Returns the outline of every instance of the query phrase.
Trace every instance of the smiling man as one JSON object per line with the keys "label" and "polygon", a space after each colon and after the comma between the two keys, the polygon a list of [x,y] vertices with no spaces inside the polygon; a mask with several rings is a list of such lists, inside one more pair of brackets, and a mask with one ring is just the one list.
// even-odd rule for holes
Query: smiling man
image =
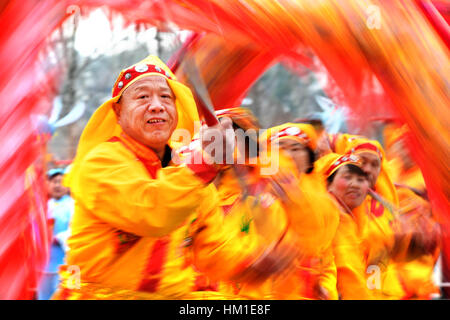
{"label": "smiling man", "polygon": [[178,115],[175,103],[175,97],[166,80],[161,76],[151,75],[131,85],[128,89],[124,91],[119,101],[112,106],[117,116],[119,125],[128,136],[142,144],[151,148],[161,160],[164,156],[166,144],[177,125],[178,121]]}
{"label": "smiling man", "polygon": [[[206,150],[207,141],[202,140],[198,146],[190,148],[191,152],[199,154],[200,163],[180,162],[176,165],[172,159],[172,149],[178,144],[171,139],[175,129],[182,129],[193,136],[194,122],[198,120],[197,109],[190,89],[178,82],[170,69],[155,56],[151,56],[137,64],[123,70],[114,84],[112,97],[96,110],[82,133],[73,165],[68,181],[75,201],[75,211],[71,226],[67,265],[61,268],[62,283],[54,299],[166,299],[203,298],[207,295],[214,296],[214,292],[190,296],[197,289],[196,282],[197,273],[192,265],[205,272],[212,272],[219,279],[251,273],[261,274],[268,273],[267,268],[258,267],[259,256],[265,252],[258,237],[254,237],[241,241],[237,236],[240,230],[228,229],[223,222],[223,215],[218,205],[217,192],[211,183],[220,169],[218,165],[205,160],[213,158]],[[231,129],[231,122],[226,120],[214,128],[204,128],[205,137],[208,130],[219,130],[225,138],[224,147],[229,142],[224,130]],[[269,260],[275,258],[266,254]]]}
{"label": "smiling man", "polygon": [[[185,260],[175,258],[183,241],[184,234],[178,229],[198,208],[204,199],[210,197],[209,181],[217,174],[217,167],[205,164],[201,166],[202,171],[196,171],[187,165],[176,167],[171,165],[171,155],[174,142],[169,139],[176,128],[193,132],[194,121],[199,121],[194,100],[189,89],[177,81],[171,71],[156,57],[150,56],[139,63],[122,70],[114,85],[111,98],[96,110],[82,133],[68,183],[75,201],[75,211],[72,223],[72,233],[68,243],[70,249],[67,258],[67,265],[60,270],[63,282],[55,298],[97,299],[101,297],[96,290],[108,291],[107,299],[123,299],[130,296],[137,298],[158,298],[184,293],[189,290],[192,272],[189,268],[183,268]],[[76,281],[81,286],[72,286],[71,270],[79,270]],[[178,274],[177,281],[170,281],[173,272]],[[171,267],[164,267],[171,260]]]}

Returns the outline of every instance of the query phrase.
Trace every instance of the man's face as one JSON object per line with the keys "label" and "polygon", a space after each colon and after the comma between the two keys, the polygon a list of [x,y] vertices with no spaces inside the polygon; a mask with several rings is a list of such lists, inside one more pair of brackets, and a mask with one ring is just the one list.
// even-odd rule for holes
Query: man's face
{"label": "man's face", "polygon": [[178,122],[178,116],[175,103],[175,96],[168,84],[165,78],[158,76],[149,76],[135,82],[123,92],[120,103],[114,104],[114,109],[118,117],[118,122],[125,133],[137,141],[156,151],[164,150],[165,146],[176,127]]}
{"label": "man's face", "polygon": [[62,179],[63,175],[59,174],[48,180],[49,194],[50,197],[58,200],[59,199],[63,196],[68,193],[68,188],[64,187],[62,184]]}
{"label": "man's face", "polygon": [[310,160],[308,150],[301,143],[296,140],[292,139],[283,139],[279,141],[279,145],[294,161],[296,165],[299,172],[304,173],[309,169],[310,165]]}
{"label": "man's face", "polygon": [[330,185],[329,184],[328,190],[334,194],[338,198],[342,201],[352,210],[362,204],[367,194],[369,186],[369,182],[367,177],[359,175],[356,173],[349,171],[348,166],[343,166],[337,171],[334,179]]}
{"label": "man's face", "polygon": [[372,187],[373,189],[375,185],[379,174],[381,169],[381,162],[380,158],[376,155],[372,153],[368,152],[362,152],[357,154],[360,158],[362,162],[362,169],[368,176],[371,189]]}

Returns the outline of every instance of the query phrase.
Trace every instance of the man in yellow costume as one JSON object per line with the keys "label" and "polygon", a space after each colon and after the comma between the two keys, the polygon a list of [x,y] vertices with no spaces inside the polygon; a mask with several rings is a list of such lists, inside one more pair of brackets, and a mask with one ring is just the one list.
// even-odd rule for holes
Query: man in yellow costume
{"label": "man in yellow costume", "polygon": [[[150,56],[137,64],[122,70],[113,87],[112,98],[97,109],[83,131],[68,182],[75,200],[75,209],[68,246],[67,265],[61,268],[62,283],[54,298],[59,299],[186,299],[214,297],[215,292],[195,294],[195,273],[192,268],[192,263],[201,271],[220,279],[250,279],[267,276],[282,269],[284,252],[282,244],[267,254],[262,240],[256,236],[237,241],[236,232],[227,229],[219,212],[217,192],[211,183],[220,168],[209,160],[213,157],[206,153],[204,141],[198,147],[192,147],[192,154],[199,154],[200,164],[194,161],[173,165],[172,150],[177,144],[170,138],[175,129],[183,129],[192,135],[198,115],[191,91],[177,80],[169,68],[155,56]],[[226,121],[216,129],[223,133],[231,123]],[[271,265],[264,262],[280,259],[279,265]]]}

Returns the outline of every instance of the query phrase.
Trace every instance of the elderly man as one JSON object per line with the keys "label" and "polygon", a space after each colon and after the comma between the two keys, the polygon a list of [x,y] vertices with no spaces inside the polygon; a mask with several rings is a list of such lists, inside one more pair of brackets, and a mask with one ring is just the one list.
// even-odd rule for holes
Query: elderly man
{"label": "elderly man", "polygon": [[[247,278],[259,278],[261,274],[275,272],[278,267],[262,268],[264,261],[272,261],[283,257],[265,253],[257,236],[241,242],[235,235],[240,231],[228,229],[219,206],[217,192],[211,183],[221,167],[206,160],[212,156],[205,151],[206,141],[202,141],[203,148],[191,148],[193,154],[199,154],[200,163],[172,164],[172,150],[177,144],[171,138],[175,129],[182,129],[192,134],[198,115],[191,91],[177,80],[169,68],[156,57],[151,56],[122,71],[113,87],[113,97],[102,105],[93,115],[82,134],[69,180],[73,196],[76,202],[66,267],[60,268],[63,280],[54,298],[65,299],[185,299],[216,297],[214,293],[192,295],[198,270],[220,279],[238,278],[243,275]],[[226,129],[231,127],[231,122],[226,120],[215,128],[224,134]]]}

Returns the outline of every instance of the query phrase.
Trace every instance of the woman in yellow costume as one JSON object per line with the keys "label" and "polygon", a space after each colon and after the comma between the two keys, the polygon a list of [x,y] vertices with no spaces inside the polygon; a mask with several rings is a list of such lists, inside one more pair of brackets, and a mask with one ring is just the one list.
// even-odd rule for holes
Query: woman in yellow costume
{"label": "woman in yellow costume", "polygon": [[362,205],[368,193],[369,183],[367,176],[361,168],[361,163],[358,157],[350,154],[342,155],[331,153],[319,159],[316,163],[316,171],[321,174],[323,180],[327,182],[328,191],[336,201],[336,208],[339,212],[340,218],[340,223],[333,242],[333,250],[337,272],[337,288],[340,299],[351,300],[366,300],[375,298],[372,284],[369,280],[366,271],[370,264],[368,257],[370,256],[371,244],[366,236],[367,230],[367,216]]}
{"label": "woman in yellow costume", "polygon": [[[359,136],[347,134],[337,134],[330,137],[330,144],[331,150],[339,154],[345,154],[349,153],[357,155],[361,159],[362,165],[362,170],[367,174],[369,181],[369,193],[364,202],[363,207],[366,213],[364,219],[367,219],[367,232],[364,232],[364,236],[371,245],[368,254],[368,266],[372,266],[365,272],[374,275],[374,282],[381,284],[379,285],[372,284],[374,297],[378,299],[400,299],[396,289],[400,283],[392,270],[390,260],[395,241],[394,230],[396,223],[398,203],[398,197],[397,192],[388,170],[386,157],[383,149],[378,141]],[[378,281],[378,273],[380,276],[380,281]]]}
{"label": "woman in yellow costume", "polygon": [[[313,125],[302,123],[287,123],[268,129],[262,138],[267,140],[272,149],[279,148],[279,153],[288,155],[295,162],[296,186],[291,187],[292,197],[295,197],[297,206],[290,208],[294,228],[303,243],[308,243],[307,247],[314,248],[314,250],[307,250],[297,259],[295,269],[285,280],[274,283],[272,289],[276,298],[283,299],[337,299],[336,280],[336,269],[332,247],[332,241],[335,235],[339,222],[339,214],[334,210],[335,206],[328,195],[325,184],[319,175],[314,171],[315,163],[315,153],[317,146],[317,135]],[[299,223],[296,228],[294,227],[302,218],[304,214],[317,219],[315,225],[307,225]]]}
{"label": "woman in yellow costume", "polygon": [[[225,228],[218,204],[217,192],[211,183],[221,167],[208,161],[211,156],[205,152],[205,144],[192,149],[192,153],[199,155],[201,162],[186,161],[174,166],[172,150],[177,144],[170,138],[175,129],[182,129],[192,136],[198,115],[191,91],[177,80],[171,71],[156,56],[150,56],[137,64],[122,70],[113,87],[112,98],[99,107],[90,119],[81,136],[76,156],[68,181],[75,203],[75,211],[71,225],[71,235],[68,241],[67,264],[60,269],[62,281],[59,290],[54,294],[54,299],[160,299],[233,298],[212,292],[191,294],[195,290],[195,275],[191,262],[201,271],[221,279],[252,279],[267,276],[282,269],[287,251],[279,240],[275,249],[265,251],[264,241],[257,237],[250,237],[238,242],[237,232]],[[271,267],[272,259],[280,259],[280,264]],[[224,124],[216,128],[223,133],[228,126]]]}

